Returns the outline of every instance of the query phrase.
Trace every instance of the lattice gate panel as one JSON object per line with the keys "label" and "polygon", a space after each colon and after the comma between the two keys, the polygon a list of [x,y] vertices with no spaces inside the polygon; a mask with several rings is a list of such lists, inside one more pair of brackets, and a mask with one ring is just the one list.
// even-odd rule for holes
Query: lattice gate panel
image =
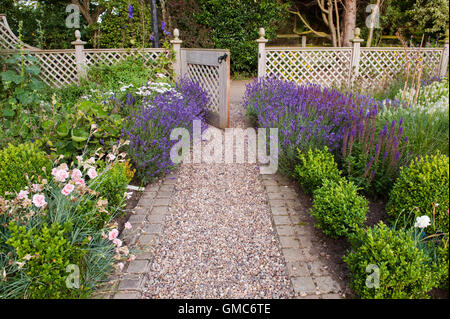
{"label": "lattice gate panel", "polygon": [[199,83],[208,94],[208,96],[210,103],[208,106],[209,109],[214,112],[218,112],[220,107],[219,92],[220,87],[219,76],[219,67],[215,66],[195,64],[187,64],[187,71],[189,78]]}
{"label": "lattice gate panel", "polygon": [[284,80],[296,82],[300,84],[304,84],[313,82],[320,85],[327,86],[339,85],[348,79],[350,72],[350,68],[352,56],[352,48],[345,49],[338,48],[317,50],[311,49],[285,49],[271,48],[266,50],[266,75],[279,77]]}
{"label": "lattice gate panel", "polygon": [[409,62],[409,71],[412,72],[423,65],[423,71],[422,78],[427,78],[435,76],[439,73],[441,57],[443,49],[429,49],[425,48],[421,49],[407,49],[406,51],[402,48],[361,48],[359,68],[359,77],[357,80],[364,86],[382,85],[386,81],[393,80],[399,73],[407,71]]}

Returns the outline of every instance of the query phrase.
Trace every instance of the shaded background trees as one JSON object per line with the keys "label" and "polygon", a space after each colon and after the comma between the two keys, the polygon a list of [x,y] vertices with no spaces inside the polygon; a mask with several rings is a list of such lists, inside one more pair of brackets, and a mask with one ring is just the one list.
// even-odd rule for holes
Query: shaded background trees
{"label": "shaded background trees", "polygon": [[[169,31],[179,27],[184,47],[219,48],[228,48],[232,52],[232,73],[254,74],[256,69],[256,56],[257,48],[254,40],[258,38],[258,27],[266,27],[267,36],[273,43],[285,45],[288,40],[277,38],[277,34],[300,35],[307,35],[309,45],[342,46],[349,46],[355,26],[360,27],[363,39],[371,39],[368,44],[375,45],[401,44],[395,38],[395,33],[400,29],[403,36],[419,42],[424,32],[429,43],[436,43],[436,39],[442,39],[448,24],[449,0],[157,0],[159,20],[165,22]],[[151,46],[150,37],[152,33],[150,9],[148,0],[39,0],[32,1],[22,0],[3,0],[0,4],[0,12],[7,13],[11,28],[17,34],[20,19],[25,21],[21,32],[26,43],[46,49],[72,48],[71,42],[74,38],[74,29],[68,29],[65,25],[65,20],[68,14],[65,9],[68,4],[77,4],[80,8],[80,29],[83,39],[88,42],[88,46],[102,48]],[[370,5],[378,4],[380,9],[379,19],[368,20],[372,12],[366,8]],[[131,4],[133,10],[131,19],[128,11]],[[367,22],[373,22],[374,28],[369,28]]]}

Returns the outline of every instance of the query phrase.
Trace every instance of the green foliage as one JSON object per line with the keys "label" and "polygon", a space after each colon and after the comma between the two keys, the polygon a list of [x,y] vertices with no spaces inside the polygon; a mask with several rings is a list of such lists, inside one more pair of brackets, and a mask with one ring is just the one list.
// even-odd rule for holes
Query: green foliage
{"label": "green foliage", "polygon": [[347,236],[355,231],[357,228],[362,226],[366,218],[366,214],[368,210],[368,201],[363,197],[358,194],[358,188],[352,183],[343,178],[338,181],[323,180],[323,186],[312,193],[314,198],[311,214],[316,219],[318,228],[322,229],[325,234],[337,238],[343,236]]}
{"label": "green foliage", "polygon": [[449,233],[449,217],[448,213],[449,205],[449,157],[438,153],[434,155],[428,155],[423,158],[412,161],[408,167],[403,167],[400,174],[390,194],[390,198],[386,208],[388,213],[399,225],[406,226],[408,222],[414,222],[414,219],[403,217],[411,213],[415,217],[425,215],[429,216],[432,221],[432,225],[426,228],[426,232],[430,234],[435,233]]}
{"label": "green foliage", "polygon": [[[100,30],[101,34],[99,41],[99,46],[103,48],[118,48],[141,47],[151,47],[151,42],[149,38],[151,34],[151,16],[149,4],[142,1],[136,0],[114,0],[112,1],[103,1],[102,5],[106,10],[102,17],[102,22],[88,27],[90,31]],[[133,6],[133,17],[129,19],[129,5]],[[89,42],[93,45],[95,40],[89,37]]]}
{"label": "green foliage", "polygon": [[434,154],[437,150],[444,154],[449,154],[449,114],[448,110],[438,110],[431,112],[417,108],[404,108],[399,106],[387,110],[380,113],[377,119],[377,125],[381,127],[384,123],[392,121],[399,121],[403,118],[404,135],[408,137],[407,151],[413,157],[429,155]]}
{"label": "green foliage", "polygon": [[[27,173],[31,181],[36,181],[33,176],[40,175],[44,177],[48,176],[51,170],[51,162],[45,153],[39,150],[39,145],[36,143],[27,143],[16,146],[10,145],[0,151],[0,196],[3,196],[5,192],[18,192],[26,186],[27,186],[28,182],[25,177]],[[45,166],[46,172],[42,171]]]}
{"label": "green foliage", "polygon": [[266,28],[266,37],[271,40],[276,36],[276,32],[279,21],[283,19],[287,13],[286,8],[288,6],[277,1],[267,0],[256,1],[252,0],[242,0],[238,1],[232,0],[199,0],[201,11],[198,17],[198,21],[202,24],[212,29],[210,36],[216,48],[229,48],[231,53],[231,69],[232,73],[238,72],[250,74],[254,74],[257,64],[257,44],[255,40],[258,38],[258,31],[260,27]]}
{"label": "green foliage", "polygon": [[420,38],[424,33],[443,36],[449,23],[449,15],[448,17],[449,4],[448,0],[392,0],[387,2],[383,14],[380,15],[380,24],[383,28],[384,34],[395,34],[398,30],[402,30],[406,36],[414,35],[420,43]]}
{"label": "green foliage", "polygon": [[[431,258],[421,250],[417,248],[414,239],[409,231],[403,229],[398,231],[389,229],[386,225],[381,222],[368,230],[358,229],[355,235],[350,237],[352,249],[343,259],[350,271],[351,287],[362,299],[403,299],[430,298],[427,294],[437,284],[437,279],[430,266]],[[369,265],[375,265],[379,271],[369,267]],[[379,287],[375,286],[377,277],[379,281]]]}
{"label": "green foliage", "polygon": [[13,223],[10,223],[11,236],[6,243],[10,245],[15,249],[16,261],[20,263],[24,262],[23,268],[25,273],[30,279],[29,285],[26,291],[26,298],[41,299],[50,298],[54,299],[82,297],[87,291],[86,287],[80,286],[80,289],[70,289],[66,287],[66,279],[68,275],[66,271],[66,267],[71,264],[77,265],[80,269],[84,267],[82,263],[82,258],[86,251],[80,247],[73,246],[68,239],[73,227],[69,222],[62,226],[57,223],[53,224],[49,227],[45,224],[39,229],[26,230],[25,226],[19,226]]}
{"label": "green foliage", "polygon": [[90,155],[97,149],[102,146],[109,149],[120,139],[120,131],[123,119],[121,115],[117,114],[118,111],[113,111],[109,109],[109,105],[98,102],[92,102],[87,100],[83,100],[77,103],[70,113],[63,109],[63,112],[54,113],[50,116],[43,116],[41,123],[43,133],[41,139],[50,151],[65,155],[66,158],[72,158],[86,151]]}
{"label": "green foliage", "polygon": [[100,194],[100,196],[106,198],[108,201],[108,206],[110,211],[112,211],[122,207],[125,203],[124,198],[124,193],[126,192],[128,184],[129,184],[132,178],[132,173],[130,176],[129,166],[125,163],[116,163],[105,172],[101,174],[98,181],[95,182],[100,184],[95,188]]}
{"label": "green foliage", "polygon": [[[3,132],[1,134],[11,138],[18,138],[23,141],[28,139],[37,135],[33,129],[38,118],[38,114],[37,110],[40,104],[41,98],[39,91],[45,88],[44,83],[38,79],[40,71],[36,58],[26,54],[26,51],[19,54],[15,54],[11,57],[4,60],[5,69],[0,74],[0,128]],[[0,142],[0,146],[4,143]]]}
{"label": "green foliage", "polygon": [[201,12],[198,0],[172,0],[166,2],[167,10],[173,18],[172,19],[174,28],[178,28],[182,33],[183,42],[183,46],[189,48],[213,48],[214,44],[210,38],[210,33],[212,32],[212,28],[200,24],[196,18],[201,14]]}
{"label": "green foliage", "polygon": [[340,178],[340,172],[338,169],[337,164],[334,160],[334,156],[329,152],[327,147],[325,146],[323,150],[315,149],[309,149],[306,155],[299,150],[298,149],[299,156],[298,154],[299,163],[296,167],[294,176],[297,178],[304,191],[308,193],[312,193],[315,190],[321,187],[324,180],[327,179],[331,181],[338,181]]}

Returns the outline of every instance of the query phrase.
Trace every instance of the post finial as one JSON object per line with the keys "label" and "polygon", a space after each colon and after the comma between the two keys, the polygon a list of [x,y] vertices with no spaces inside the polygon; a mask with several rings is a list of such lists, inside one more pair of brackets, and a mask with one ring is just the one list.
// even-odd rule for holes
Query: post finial
{"label": "post finial", "polygon": [[175,28],[173,32],[173,33],[175,40],[179,40],[179,36],[180,34],[179,29]]}
{"label": "post finial", "polygon": [[259,30],[260,39],[264,39],[265,37],[265,29],[261,27]]}
{"label": "post finial", "polygon": [[77,41],[80,41],[81,39],[81,32],[79,30],[75,30],[75,37]]}
{"label": "post finial", "polygon": [[354,38],[350,40],[351,42],[356,43],[360,43],[364,42],[364,40],[360,38],[361,31],[360,28],[356,27],[354,30]]}

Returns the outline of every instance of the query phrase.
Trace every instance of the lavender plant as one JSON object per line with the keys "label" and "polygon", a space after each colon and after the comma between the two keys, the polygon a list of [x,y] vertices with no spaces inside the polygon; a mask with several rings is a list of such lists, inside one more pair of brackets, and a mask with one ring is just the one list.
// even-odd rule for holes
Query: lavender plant
{"label": "lavender plant", "polygon": [[128,152],[136,170],[136,177],[144,183],[146,183],[156,177],[169,172],[174,165],[170,158],[170,150],[176,141],[170,141],[170,134],[173,128],[181,127],[191,130],[193,120],[199,120],[204,121],[206,114],[206,108],[209,100],[205,91],[196,83],[188,79],[181,79],[176,85],[176,89],[152,97],[144,98],[142,103],[136,105],[131,108],[131,112],[124,129],[122,131],[122,136],[130,141]]}
{"label": "lavender plant", "polygon": [[376,116],[378,108],[377,102],[369,97],[340,92],[334,89],[328,89],[313,85],[298,85],[292,82],[285,82],[276,78],[270,78],[256,80],[247,86],[244,102],[247,114],[258,126],[278,128],[280,133],[279,139],[280,143],[279,165],[280,171],[292,176],[297,160],[297,148],[304,153],[309,149],[322,148],[326,146],[332,151],[338,151],[342,144],[345,135],[351,125],[358,125],[367,118]]}

